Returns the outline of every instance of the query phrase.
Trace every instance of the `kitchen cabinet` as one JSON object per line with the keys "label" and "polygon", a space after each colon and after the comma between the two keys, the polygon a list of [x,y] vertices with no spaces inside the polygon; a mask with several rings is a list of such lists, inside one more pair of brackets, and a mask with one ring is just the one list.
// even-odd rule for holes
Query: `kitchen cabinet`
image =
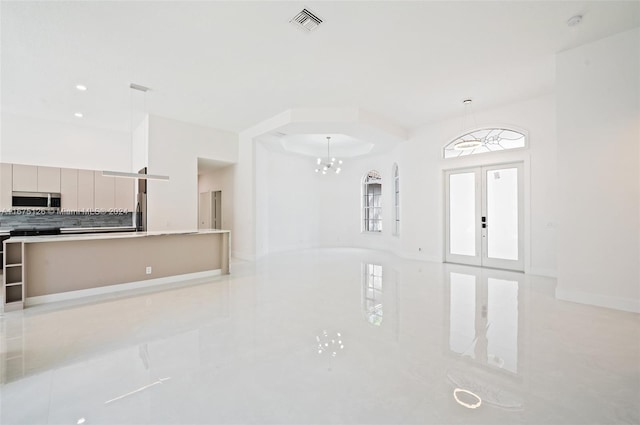
{"label": "kitchen cabinet", "polygon": [[13,164],[12,171],[13,182],[12,183],[13,191],[34,192],[38,192],[38,167],[36,166],[17,164]]}
{"label": "kitchen cabinet", "polygon": [[37,166],[37,191],[47,193],[61,193],[61,173],[60,168]]}
{"label": "kitchen cabinet", "polygon": [[3,290],[3,311],[6,312],[23,308],[25,296],[24,279],[25,281],[25,273],[23,265],[24,251],[24,242],[11,242],[11,240],[6,240],[2,242],[4,254],[3,260],[3,269],[4,269],[2,286]]}
{"label": "kitchen cabinet", "polygon": [[63,168],[60,171],[60,182],[61,204],[61,209],[69,211],[74,211],[78,210],[78,193],[79,189],[78,180],[78,174],[79,170]]}
{"label": "kitchen cabinet", "polygon": [[[120,290],[127,286],[136,287],[143,280],[147,281],[149,287],[157,283],[147,280],[170,281],[192,273],[210,276],[229,274],[229,231],[213,231],[199,232],[185,231],[162,235],[133,233],[83,235],[78,237],[68,236],[46,236],[39,238],[16,238],[9,250],[9,260],[6,264],[17,268],[6,281],[16,287],[7,299],[16,303],[11,307],[20,308],[22,299],[58,300],[74,298],[88,292]],[[25,270],[22,275],[17,267]],[[122,282],[138,282],[133,284],[127,284]],[[4,243],[9,244],[10,239]]]}
{"label": "kitchen cabinet", "polygon": [[94,208],[100,210],[112,210],[115,206],[115,177],[106,177],[102,175],[102,171],[94,171]]}
{"label": "kitchen cabinet", "polygon": [[137,180],[132,179],[128,178],[115,178],[115,203],[114,207],[119,210],[124,210],[128,212],[134,212],[135,198],[135,185]]}
{"label": "kitchen cabinet", "polygon": [[12,180],[12,164],[1,163],[0,166],[0,211],[7,211],[11,209],[12,203],[12,189],[13,185]]}
{"label": "kitchen cabinet", "polygon": [[55,193],[61,193],[61,208],[68,211],[99,210],[107,211],[115,209],[131,212],[135,212],[137,179],[106,177],[102,175],[102,171],[49,167],[1,163],[0,168],[0,210],[10,210],[12,203],[12,191]]}
{"label": "kitchen cabinet", "polygon": [[94,208],[94,171],[88,170],[77,170],[78,174],[77,183],[78,188],[77,191],[77,206],[78,210],[88,210]]}
{"label": "kitchen cabinet", "polygon": [[17,164],[13,164],[12,169],[12,185],[13,191],[31,192],[60,193],[60,168]]}
{"label": "kitchen cabinet", "polygon": [[62,178],[61,182],[62,192],[62,207],[67,210],[72,210],[95,209],[106,211],[116,208],[132,211],[134,203],[134,189],[133,180],[110,177],[106,177],[102,175],[102,171],[98,171],[67,169],[62,169]]}
{"label": "kitchen cabinet", "polygon": [[10,238],[10,236],[8,235],[0,235],[0,266],[1,268],[4,269],[5,260],[4,262],[4,241]]}

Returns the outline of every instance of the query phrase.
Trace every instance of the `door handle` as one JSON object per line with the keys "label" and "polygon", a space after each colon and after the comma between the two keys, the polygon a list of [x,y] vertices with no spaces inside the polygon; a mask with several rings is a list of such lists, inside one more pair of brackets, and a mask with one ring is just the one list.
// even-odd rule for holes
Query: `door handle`
{"label": "door handle", "polygon": [[481,219],[482,228],[484,229],[487,228],[487,221],[485,216],[482,216]]}

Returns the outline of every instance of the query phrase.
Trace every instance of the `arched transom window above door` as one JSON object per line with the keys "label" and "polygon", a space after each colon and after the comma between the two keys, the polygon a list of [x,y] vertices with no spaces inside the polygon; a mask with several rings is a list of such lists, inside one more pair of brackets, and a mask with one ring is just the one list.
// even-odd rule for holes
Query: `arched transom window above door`
{"label": "arched transom window above door", "polygon": [[467,133],[455,139],[446,145],[443,149],[443,155],[445,159],[506,150],[510,149],[525,148],[527,141],[526,134],[518,130],[502,128],[484,128]]}

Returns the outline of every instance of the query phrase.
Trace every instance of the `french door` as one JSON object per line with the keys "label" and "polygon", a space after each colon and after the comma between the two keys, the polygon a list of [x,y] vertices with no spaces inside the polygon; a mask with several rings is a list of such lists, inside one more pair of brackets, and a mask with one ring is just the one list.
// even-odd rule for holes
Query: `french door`
{"label": "french door", "polygon": [[445,261],[448,262],[520,271],[524,271],[524,220],[523,171],[522,162],[445,171],[445,192],[446,196],[445,209],[446,228],[445,247]]}

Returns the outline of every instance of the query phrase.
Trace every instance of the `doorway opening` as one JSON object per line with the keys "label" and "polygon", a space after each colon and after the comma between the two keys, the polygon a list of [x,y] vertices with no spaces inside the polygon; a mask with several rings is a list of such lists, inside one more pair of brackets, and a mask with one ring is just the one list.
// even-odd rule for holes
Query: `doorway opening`
{"label": "doorway opening", "polygon": [[208,191],[199,193],[199,215],[198,224],[199,229],[222,229],[222,191]]}

